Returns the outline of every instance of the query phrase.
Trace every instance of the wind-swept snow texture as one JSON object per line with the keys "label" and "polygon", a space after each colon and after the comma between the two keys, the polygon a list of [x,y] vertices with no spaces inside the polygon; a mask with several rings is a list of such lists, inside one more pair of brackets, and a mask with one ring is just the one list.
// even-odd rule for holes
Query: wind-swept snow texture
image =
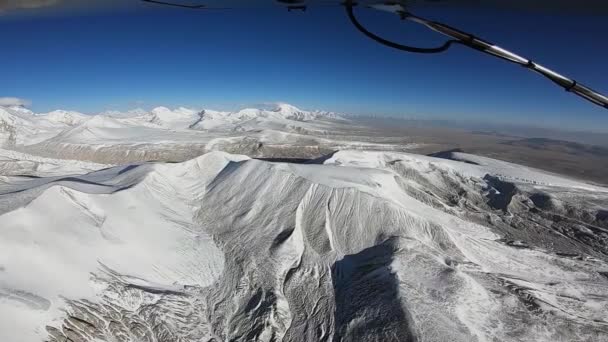
{"label": "wind-swept snow texture", "polygon": [[0,341],[506,341],[608,341],[608,190],[533,170],[467,155],[458,156],[469,163],[402,153],[342,151],[326,159],[323,164],[272,163],[216,151],[186,162],[173,164],[149,163],[103,169],[85,175],[24,179],[0,185]]}

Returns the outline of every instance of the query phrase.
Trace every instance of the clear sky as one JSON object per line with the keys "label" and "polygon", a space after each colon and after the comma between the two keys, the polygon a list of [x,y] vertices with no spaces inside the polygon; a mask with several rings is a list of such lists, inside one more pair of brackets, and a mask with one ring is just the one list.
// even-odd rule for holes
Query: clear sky
{"label": "clear sky", "polygon": [[[33,110],[42,112],[60,108],[92,113],[113,109],[119,110],[160,105],[229,109],[266,102],[283,101],[305,108],[331,110],[340,112],[430,118],[473,119],[608,131],[608,112],[562,90],[545,79],[526,70],[459,46],[442,55],[417,55],[391,50],[364,37],[352,27],[341,8],[310,8],[306,13],[290,13],[281,9],[264,9],[209,12],[160,7],[154,9],[74,15],[24,16],[0,15],[0,97],[17,97],[31,100]],[[608,94],[608,46],[605,42],[608,25],[606,16],[546,15],[535,13],[466,12],[460,11],[424,12],[427,16],[467,30],[521,54]],[[366,11],[360,17],[373,30],[395,40],[432,46],[443,39],[404,22],[388,14]]]}

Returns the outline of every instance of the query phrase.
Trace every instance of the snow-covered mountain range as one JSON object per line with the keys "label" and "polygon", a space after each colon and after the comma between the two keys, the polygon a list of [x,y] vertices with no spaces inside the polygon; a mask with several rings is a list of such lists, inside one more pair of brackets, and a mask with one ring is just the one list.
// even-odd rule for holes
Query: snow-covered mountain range
{"label": "snow-covered mountain range", "polygon": [[[234,112],[159,107],[150,111],[110,112],[89,116],[63,110],[39,115],[21,107],[0,108],[0,251],[0,341],[138,341],[539,341],[608,341],[608,188],[515,164],[455,151],[426,156],[407,153],[408,146],[365,141],[356,124],[327,112],[304,111],[282,103],[271,109],[246,109]],[[323,154],[323,158],[293,161],[287,157]]]}
{"label": "snow-covered mountain range", "polygon": [[35,114],[26,108],[14,106],[16,107],[0,107],[0,146],[31,145],[43,141],[52,137],[64,130],[82,123],[90,118],[80,113],[59,110],[43,114]]}
{"label": "snow-covered mountain range", "polygon": [[149,111],[135,110],[127,112],[107,112],[96,115],[85,115],[74,112],[59,111],[43,114],[35,114],[21,107],[0,108],[0,147],[50,158],[74,159],[109,164],[118,164],[151,160],[184,161],[213,150],[220,150],[256,156],[277,157],[308,157],[321,155],[344,147],[374,149],[404,149],[408,146],[392,146],[343,138],[334,135],[341,130],[350,131],[357,125],[331,112],[301,110],[291,105],[280,103],[269,109],[246,108],[235,112],[228,112],[182,108],[173,109],[158,107]]}
{"label": "snow-covered mountain range", "polygon": [[456,161],[404,153],[340,151],[317,163],[301,164],[267,162],[215,151],[180,164],[148,163],[108,168],[82,175],[35,178],[6,177],[0,184],[0,327],[1,341],[334,341],[600,341],[608,338],[608,265],[606,255],[608,190],[524,167],[464,154]]}
{"label": "snow-covered mountain range", "polygon": [[[296,130],[314,126],[311,122],[327,119],[342,119],[336,114],[331,112],[313,111],[305,111],[284,103],[278,103],[271,109],[246,108],[235,112],[223,112],[206,109],[198,110],[181,107],[172,110],[166,107],[158,107],[148,111],[138,109],[126,112],[105,112],[95,115],[86,115],[72,111],[58,110],[47,113],[37,114],[21,106],[5,107],[0,107],[0,144],[6,145],[29,146],[51,138],[59,138],[83,139],[79,142],[85,144],[92,138],[105,139],[103,132],[93,132],[82,137],[80,133],[97,129],[112,129],[141,127],[159,129],[184,130],[203,130],[240,131],[270,129]],[[101,133],[98,137],[95,133]]]}

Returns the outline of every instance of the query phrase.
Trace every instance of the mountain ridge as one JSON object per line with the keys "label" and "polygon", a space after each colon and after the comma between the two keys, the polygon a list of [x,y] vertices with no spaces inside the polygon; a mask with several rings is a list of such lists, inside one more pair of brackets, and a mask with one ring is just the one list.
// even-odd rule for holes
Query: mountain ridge
{"label": "mountain ridge", "polygon": [[[0,258],[2,262],[1,313],[19,319],[9,327],[0,321],[0,338],[13,341],[16,328],[24,341],[109,340],[120,337],[128,341],[272,340],[279,337],[284,341],[383,340],[553,340],[557,337],[585,341],[608,335],[602,322],[608,322],[606,281],[599,272],[608,272],[608,251],[600,241],[608,239],[602,210],[608,202],[608,190],[489,159],[461,154],[460,159],[475,159],[478,165],[406,153],[339,150],[316,164],[268,162],[222,152],[211,152],[180,164],[152,163],[125,165],[68,177],[50,177],[0,184]],[[500,209],[493,208],[496,179],[513,186],[512,200]],[[577,220],[579,225],[557,226],[542,222],[555,215],[562,215],[562,221]],[[580,215],[567,207],[575,205]]]}

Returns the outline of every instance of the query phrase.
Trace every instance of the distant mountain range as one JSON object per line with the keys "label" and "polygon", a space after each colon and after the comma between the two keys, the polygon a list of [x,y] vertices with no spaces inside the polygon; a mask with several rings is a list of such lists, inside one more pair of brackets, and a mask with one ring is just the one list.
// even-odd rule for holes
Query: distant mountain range
{"label": "distant mountain range", "polygon": [[[336,113],[320,111],[306,111],[285,103],[278,103],[271,109],[246,108],[235,112],[226,112],[210,110],[197,110],[181,107],[173,110],[165,107],[158,107],[148,111],[138,109],[125,112],[114,111],[101,113],[97,115],[87,115],[72,111],[58,110],[47,113],[35,113],[23,107],[18,106],[6,107],[0,107],[0,146],[15,145],[25,146],[35,144],[51,138],[60,136],[64,138],[69,137],[81,139],[80,143],[85,143],[93,135],[79,136],[78,133],[87,130],[142,127],[158,129],[193,130],[216,130],[229,131],[268,128],[291,128],[306,127],[306,122],[322,119],[341,119]],[[71,133],[66,132],[73,129]]]}
{"label": "distant mountain range", "polygon": [[[327,112],[301,110],[291,105],[278,104],[272,108],[250,108],[232,112],[159,107],[148,111],[108,112],[90,116],[67,111],[36,114],[22,107],[0,108],[0,258],[0,341],[34,342],[253,341],[331,342],[340,341],[608,341],[608,188],[524,165],[462,152],[452,131],[436,130],[427,146],[397,130],[375,129]],[[602,154],[605,150],[563,141],[482,136],[481,147],[488,141],[523,158],[528,155],[543,166],[575,153]],[[449,148],[429,156],[406,152],[413,148],[438,148],[444,139]],[[584,170],[580,158],[571,158],[573,168]],[[481,136],[469,133],[459,138],[465,142]]]}
{"label": "distant mountain range", "polygon": [[[303,110],[285,103],[278,103],[268,109],[246,108],[235,112],[182,108],[171,109],[164,107],[158,107],[148,111],[140,109],[123,112],[112,111],[93,115],[85,115],[77,112],[60,110],[47,113],[35,113],[23,107],[0,107],[0,147],[47,157],[84,160],[106,163],[119,163],[148,160],[167,160],[180,161],[192,158],[213,149],[226,149],[236,152],[265,155],[281,154],[280,146],[293,146],[290,156],[298,149],[304,157],[330,152],[332,148],[342,146],[350,142],[331,140],[331,132],[342,126],[351,127],[352,123],[333,112]],[[263,148],[276,150],[271,153],[255,152]]]}

